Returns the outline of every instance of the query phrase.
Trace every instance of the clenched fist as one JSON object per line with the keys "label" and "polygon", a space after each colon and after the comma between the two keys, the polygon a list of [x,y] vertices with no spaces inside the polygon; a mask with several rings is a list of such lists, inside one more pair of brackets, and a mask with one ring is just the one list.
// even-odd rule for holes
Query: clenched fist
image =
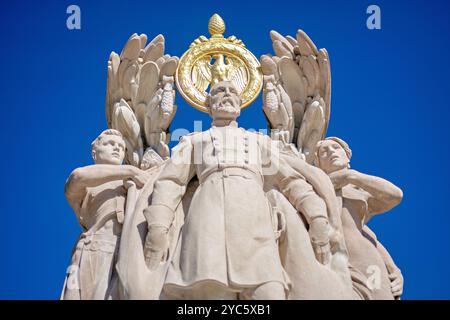
{"label": "clenched fist", "polygon": [[331,254],[329,237],[329,233],[330,229],[328,219],[325,217],[318,217],[311,221],[309,229],[309,233],[313,249],[316,257],[319,262],[325,265],[328,264],[331,258]]}
{"label": "clenched fist", "polygon": [[149,226],[149,230],[146,239],[144,247],[144,254],[145,260],[147,267],[151,270],[155,270],[159,265],[163,261],[167,258],[169,244],[168,229],[167,227],[156,225],[152,226]]}

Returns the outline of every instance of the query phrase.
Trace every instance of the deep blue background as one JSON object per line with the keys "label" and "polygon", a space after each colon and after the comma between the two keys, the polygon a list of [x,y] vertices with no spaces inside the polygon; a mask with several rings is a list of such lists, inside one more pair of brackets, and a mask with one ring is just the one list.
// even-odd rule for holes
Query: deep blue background
{"label": "deep blue background", "polygon": [[[397,184],[405,191],[402,204],[387,214],[374,218],[370,224],[402,270],[405,278],[405,299],[450,298],[450,263],[449,156],[449,107],[448,102],[450,66],[449,61],[449,6],[447,1],[376,1],[382,12],[382,30],[370,31],[366,27],[368,1],[282,1],[279,8],[261,1],[195,1],[172,2],[146,1],[77,1],[82,13],[82,30],[71,31],[66,28],[66,7],[73,3],[58,1],[42,4],[20,1],[2,3],[0,13],[1,109],[1,194],[0,209],[2,226],[0,234],[0,298],[55,299],[59,296],[72,247],[80,229],[63,193],[64,181],[74,167],[90,164],[90,142],[106,127],[105,114],[106,66],[110,51],[119,52],[132,32],[146,33],[151,39],[159,33],[165,34],[167,53],[180,56],[197,36],[207,33],[207,20],[217,11],[227,23],[227,35],[233,34],[242,39],[256,56],[272,51],[268,32],[273,28],[283,34],[295,35],[297,28],[304,29],[319,47],[326,47],[330,55],[332,70],[332,110],[328,135],[336,135],[348,141],[354,152],[352,166],[359,171],[379,175]],[[206,128],[210,122],[207,116],[188,106],[178,97],[179,110],[172,126],[193,129],[193,120],[203,120]],[[266,128],[260,100],[243,112],[239,123],[244,127]]]}

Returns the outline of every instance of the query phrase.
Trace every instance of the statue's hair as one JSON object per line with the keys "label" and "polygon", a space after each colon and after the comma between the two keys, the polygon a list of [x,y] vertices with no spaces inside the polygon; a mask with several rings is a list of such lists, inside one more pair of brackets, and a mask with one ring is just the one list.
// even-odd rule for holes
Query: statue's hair
{"label": "statue's hair", "polygon": [[100,133],[100,134],[91,144],[92,152],[96,148],[104,137],[113,135],[114,136],[118,136],[122,139],[123,143],[124,147],[125,146],[125,142],[123,139],[123,135],[118,130],[112,129],[107,129]]}
{"label": "statue's hair", "polygon": [[334,141],[340,145],[345,152],[349,160],[351,160],[352,155],[352,151],[347,143],[343,140],[337,137],[328,137],[324,139],[317,142],[314,153],[315,157],[315,163],[317,167],[319,164],[319,159],[318,152],[320,147],[325,141],[329,140]]}

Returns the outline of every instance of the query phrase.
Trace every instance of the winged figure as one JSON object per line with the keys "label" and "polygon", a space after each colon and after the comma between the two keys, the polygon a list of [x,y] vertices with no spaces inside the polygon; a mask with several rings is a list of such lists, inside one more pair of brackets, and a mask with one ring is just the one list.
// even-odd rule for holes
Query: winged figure
{"label": "winged figure", "polygon": [[284,37],[274,30],[270,32],[273,48],[275,55],[263,55],[260,60],[264,77],[263,109],[274,137],[289,143],[295,144],[308,163],[312,163],[314,159],[313,151],[316,144],[326,133],[330,112],[331,84],[329,56],[325,49],[318,50],[316,46],[303,30],[298,30],[296,38],[289,36]]}
{"label": "winged figure", "polygon": [[221,81],[228,80],[232,81],[236,86],[239,93],[243,91],[247,82],[247,72],[245,67],[239,59],[228,56],[226,57],[222,54],[215,54],[212,57],[208,55],[202,58],[199,62],[197,67],[193,69],[192,75],[193,83],[198,90],[202,92],[207,91],[208,87],[213,85]]}
{"label": "winged figure", "polygon": [[127,42],[120,55],[112,51],[108,63],[108,71],[106,105],[106,114],[108,127],[120,131],[123,135],[127,146],[126,163],[146,169],[152,166],[154,162],[169,157],[169,149],[167,145],[169,138],[169,127],[177,108],[175,104],[174,76],[179,59],[164,53],[165,47],[165,38],[160,34],[147,44],[147,36],[143,34],[133,34]]}

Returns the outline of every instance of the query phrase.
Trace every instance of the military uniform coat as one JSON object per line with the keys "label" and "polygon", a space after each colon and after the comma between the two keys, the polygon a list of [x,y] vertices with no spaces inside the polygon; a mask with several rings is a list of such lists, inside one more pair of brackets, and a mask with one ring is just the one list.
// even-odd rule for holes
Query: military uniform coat
{"label": "military uniform coat", "polygon": [[179,204],[188,183],[194,175],[198,176],[200,184],[192,199],[178,243],[166,277],[165,284],[186,287],[193,286],[202,281],[214,281],[229,287],[252,287],[274,280],[287,286],[287,280],[280,261],[274,230],[274,226],[271,208],[263,190],[263,167],[270,168],[277,160],[270,151],[272,140],[268,137],[239,128],[234,121],[229,127],[213,127],[205,132],[193,134],[183,137],[178,145],[174,148],[171,160],[164,169],[155,185],[150,210],[157,212],[174,211]]}

